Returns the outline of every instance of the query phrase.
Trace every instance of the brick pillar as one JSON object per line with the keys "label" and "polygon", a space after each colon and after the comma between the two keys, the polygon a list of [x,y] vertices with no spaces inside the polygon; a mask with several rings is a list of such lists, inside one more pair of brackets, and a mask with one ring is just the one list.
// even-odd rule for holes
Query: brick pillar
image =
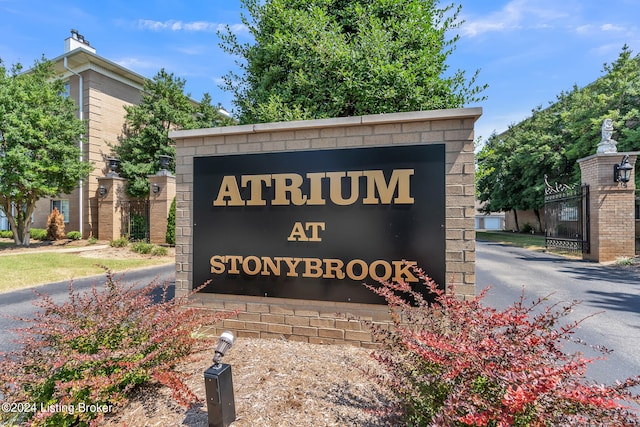
{"label": "brick pillar", "polygon": [[167,220],[171,205],[176,193],[176,185],[175,176],[167,175],[148,175],[150,186],[149,206],[150,224],[150,243],[161,244],[166,243]]}
{"label": "brick pillar", "polygon": [[635,223],[634,219],[635,201],[635,193],[634,172],[632,172],[630,181],[625,188],[619,183],[614,182],[614,165],[620,164],[624,155],[629,155],[629,162],[635,166],[638,153],[601,153],[578,160],[581,169],[582,183],[590,186],[589,208],[590,212],[590,253],[582,255],[584,259],[600,262],[614,261],[617,257],[635,257]]}
{"label": "brick pillar", "polygon": [[[98,204],[98,227],[97,238],[100,240],[105,240],[109,241],[117,239],[121,237],[122,217],[122,202],[128,200],[125,190],[126,180],[119,177],[98,177],[98,184],[97,196]],[[100,194],[103,187],[106,191],[104,196]]]}

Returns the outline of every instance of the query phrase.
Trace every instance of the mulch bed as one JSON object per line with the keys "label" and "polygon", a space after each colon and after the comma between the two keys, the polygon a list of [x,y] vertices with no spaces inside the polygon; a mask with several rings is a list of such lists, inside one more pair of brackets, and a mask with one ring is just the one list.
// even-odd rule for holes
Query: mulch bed
{"label": "mulch bed", "polygon": [[[347,345],[318,345],[285,340],[238,338],[223,360],[232,366],[236,420],[231,427],[276,426],[280,427],[357,426],[369,427],[402,425],[389,414],[396,407],[390,394],[379,386],[374,378],[375,373],[380,371],[380,366],[370,356],[371,350]],[[172,398],[168,389],[160,387],[146,387],[138,392],[128,404],[111,414],[103,425],[110,427],[121,426],[133,427],[174,426],[206,427],[208,423],[206,404],[199,404],[189,409],[178,406]],[[205,397],[203,372],[212,364],[213,351],[194,355],[192,360],[180,367],[193,391],[204,401]]]}

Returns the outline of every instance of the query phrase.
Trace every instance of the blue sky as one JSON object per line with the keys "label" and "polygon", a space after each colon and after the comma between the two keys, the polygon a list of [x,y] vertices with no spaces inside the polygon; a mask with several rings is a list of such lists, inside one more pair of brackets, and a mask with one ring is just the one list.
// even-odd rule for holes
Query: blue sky
{"label": "blue sky", "polygon": [[[561,91],[588,84],[602,75],[603,64],[615,61],[625,43],[635,54],[640,53],[640,0],[610,0],[605,3],[600,0],[462,0],[462,18],[466,21],[457,31],[461,37],[448,61],[451,68],[466,70],[469,76],[480,68],[479,83],[488,83],[487,100],[475,106],[483,106],[483,115],[476,125],[476,136],[487,138],[493,130],[499,132],[528,116],[534,107],[548,105]],[[147,77],[152,77],[162,68],[186,80],[186,91],[198,101],[204,92],[210,92],[214,102],[220,102],[229,110],[233,109],[232,96],[218,87],[222,75],[235,68],[234,59],[219,48],[216,30],[228,23],[242,40],[250,40],[240,21],[240,2],[236,0],[151,1],[145,0],[86,2],[39,0],[0,0],[0,57],[7,66],[20,62],[27,67],[43,55],[50,60],[64,53],[64,41],[75,28],[97,49],[97,54]]]}

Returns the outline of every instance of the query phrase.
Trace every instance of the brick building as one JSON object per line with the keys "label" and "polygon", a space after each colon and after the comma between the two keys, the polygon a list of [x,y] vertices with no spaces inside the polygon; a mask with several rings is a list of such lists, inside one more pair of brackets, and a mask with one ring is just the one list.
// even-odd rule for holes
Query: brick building
{"label": "brick building", "polygon": [[40,199],[37,204],[32,227],[44,228],[49,214],[55,206],[65,215],[65,227],[67,231],[81,231],[84,238],[97,235],[98,207],[98,178],[105,175],[107,164],[106,159],[111,153],[110,145],[116,144],[123,130],[125,111],[123,107],[139,103],[145,78],[140,75],[96,54],[96,50],[76,31],[72,29],[70,37],[66,39],[64,53],[52,60],[57,74],[66,81],[66,92],[78,105],[78,116],[87,122],[87,129],[82,147],[82,157],[93,164],[94,168],[87,180],[82,183],[71,194],[49,199]]}

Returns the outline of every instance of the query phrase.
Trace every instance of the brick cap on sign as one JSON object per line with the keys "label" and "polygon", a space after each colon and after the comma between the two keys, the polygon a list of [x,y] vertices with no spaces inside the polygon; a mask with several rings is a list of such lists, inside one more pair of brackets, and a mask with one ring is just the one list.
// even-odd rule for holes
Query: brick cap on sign
{"label": "brick cap on sign", "polygon": [[634,152],[627,152],[605,153],[599,153],[588,156],[577,160],[577,163],[581,163],[595,158],[620,158],[620,159],[626,155],[633,156],[640,156],[640,151],[636,151]]}
{"label": "brick cap on sign", "polygon": [[422,121],[444,119],[448,120],[455,119],[466,119],[470,118],[476,121],[482,114],[482,107],[475,107],[471,108],[447,109],[381,114],[310,120],[285,122],[261,123],[257,124],[187,130],[169,131],[169,138],[182,138],[240,134],[293,130],[347,126],[387,124],[401,122]]}

